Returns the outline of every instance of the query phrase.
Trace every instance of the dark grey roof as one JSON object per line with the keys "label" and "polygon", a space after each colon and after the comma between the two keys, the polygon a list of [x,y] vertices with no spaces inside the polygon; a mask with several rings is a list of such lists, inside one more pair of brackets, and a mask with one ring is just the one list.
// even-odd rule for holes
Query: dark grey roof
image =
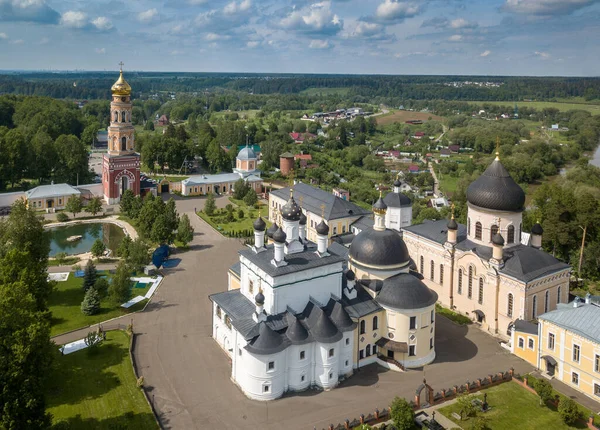
{"label": "dark grey roof", "polygon": [[280,243],[285,243],[287,236],[285,232],[283,231],[281,227],[279,227],[277,231],[274,233],[272,237],[275,242]]}
{"label": "dark grey roof", "polygon": [[350,246],[349,253],[351,259],[359,263],[374,266],[386,266],[397,265],[408,262],[410,258],[408,252],[406,245],[397,231],[387,229],[382,231],[372,229],[368,229],[360,232],[353,240]]}
{"label": "dark grey roof", "polygon": [[346,310],[351,318],[357,319],[375,312],[382,310],[381,306],[360,286],[357,286],[357,297],[351,300],[345,297],[342,297],[342,302]]}
{"label": "dark grey roof", "polygon": [[319,235],[328,235],[329,230],[329,226],[323,221],[325,220],[321,220],[321,222],[316,226],[316,230]]}
{"label": "dark grey roof", "polygon": [[279,229],[279,227],[275,221],[267,231],[267,236],[270,238],[272,238],[274,233]]}
{"label": "dark grey roof", "polygon": [[[418,224],[402,228],[403,230],[414,233],[414,234],[428,239],[443,245],[447,240],[447,230],[448,232],[447,220],[442,219],[437,221],[425,220],[422,224]],[[460,242],[466,240],[467,234],[467,230],[466,226],[462,224],[458,224],[457,241]]]}
{"label": "dark grey roof", "polygon": [[350,245],[353,240],[355,236],[354,233],[349,232],[334,236],[331,238],[332,242],[335,242],[342,245]]}
{"label": "dark grey roof", "polygon": [[[321,215],[321,205],[325,205],[324,216],[325,220],[330,220],[342,218],[350,216],[357,216],[369,214],[371,212],[351,202],[335,196],[329,192],[301,183],[294,184],[294,196],[299,199],[302,199],[302,205],[303,209],[312,213]],[[272,194],[286,200],[290,193],[289,187],[272,191]]]}
{"label": "dark grey roof", "polygon": [[296,316],[290,312],[286,312],[286,318],[288,326],[285,334],[292,344],[296,345],[308,343],[314,340]]}
{"label": "dark grey roof", "polygon": [[281,209],[282,218],[289,221],[299,221],[302,215],[302,211],[300,207],[291,195],[287,202]]}
{"label": "dark grey roof", "polygon": [[430,289],[419,279],[411,273],[401,273],[384,280],[381,290],[375,299],[381,305],[390,307],[396,309],[417,309],[431,306],[437,302],[438,296],[436,292]]}
{"label": "dark grey roof", "polygon": [[259,216],[253,223],[253,228],[258,231],[264,231],[266,227],[266,224],[264,220]]}
{"label": "dark grey roof", "polygon": [[338,329],[320,306],[312,300],[310,300],[303,312],[304,318],[304,322],[308,328],[311,335],[316,341],[324,343],[331,343],[339,341],[343,337],[342,332],[338,330]]}
{"label": "dark grey roof", "polygon": [[347,261],[349,249],[345,246],[333,240],[328,250],[331,251],[335,252],[339,256],[344,258],[345,262]]}
{"label": "dark grey roof", "polygon": [[239,279],[241,276],[241,264],[239,260],[231,266],[229,270],[235,274],[236,274]]}
{"label": "dark grey roof", "polygon": [[352,225],[362,231],[371,228],[373,228],[374,224],[374,220],[370,215],[368,216],[363,216],[355,221]]}
{"label": "dark grey roof", "polygon": [[257,253],[248,248],[240,250],[239,254],[243,256],[249,260],[270,276],[275,277],[306,270],[311,270],[317,267],[341,262],[345,262],[345,258],[339,255],[334,247],[329,247],[328,251],[330,255],[325,257],[319,257],[316,253],[317,248],[315,244],[305,240],[306,247],[305,251],[285,256],[285,260],[288,264],[286,266],[276,267],[270,262],[274,257],[274,249],[272,244],[268,245],[266,251]]}
{"label": "dark grey roof", "polygon": [[506,211],[522,211],[525,201],[525,194],[523,190],[512,178],[504,166],[496,159],[490,165],[482,175],[469,185],[466,194],[468,202],[476,206],[487,209]]}
{"label": "dark grey roof", "polygon": [[538,223],[537,223],[532,227],[531,232],[532,234],[541,235],[543,234],[543,230],[542,226]]}
{"label": "dark grey roof", "polygon": [[408,207],[412,206],[412,201],[405,195],[401,193],[389,192],[383,200],[388,207],[398,208],[401,207]]}
{"label": "dark grey roof", "polygon": [[590,304],[580,303],[577,308],[571,306],[565,306],[550,312],[540,315],[539,319],[551,322],[559,326],[586,338],[596,343],[600,343],[600,307],[595,304]]}
{"label": "dark grey roof", "polygon": [[355,325],[341,302],[331,298],[327,305],[325,309],[327,314],[331,320],[338,329],[343,332],[349,331],[354,329]]}
{"label": "dark grey roof", "polygon": [[538,325],[534,323],[527,321],[519,319],[518,319],[513,322],[515,323],[514,324],[515,330],[520,332],[537,335],[538,333]]}
{"label": "dark grey roof", "polygon": [[237,289],[214,294],[209,296],[211,300],[219,305],[225,314],[229,316],[232,324],[240,334],[246,338],[252,331],[256,324],[256,322],[251,318],[256,308],[254,304],[243,295],[239,289]]}
{"label": "dark grey roof", "polygon": [[543,250],[520,244],[504,249],[504,266],[499,272],[508,275],[525,282],[529,282],[543,276],[570,268],[569,265],[557,259]]}
{"label": "dark grey roof", "polygon": [[254,151],[251,147],[247,146],[246,147],[241,149],[238,154],[237,157],[238,159],[242,160],[257,159],[256,155]]}
{"label": "dark grey roof", "polygon": [[270,355],[284,350],[291,343],[286,337],[270,328],[266,322],[262,322],[258,324],[258,336],[245,346],[245,349],[255,354],[262,355]]}
{"label": "dark grey roof", "polygon": [[373,208],[376,209],[383,210],[387,209],[387,206],[382,197],[380,196],[377,201],[373,204]]}
{"label": "dark grey roof", "polygon": [[492,243],[496,245],[504,246],[505,242],[505,241],[501,234],[499,233],[497,233],[493,235],[492,239]]}

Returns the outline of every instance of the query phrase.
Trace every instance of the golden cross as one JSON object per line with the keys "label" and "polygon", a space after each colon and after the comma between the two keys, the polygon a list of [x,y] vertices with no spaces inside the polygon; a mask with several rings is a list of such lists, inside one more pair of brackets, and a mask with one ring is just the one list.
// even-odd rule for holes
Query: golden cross
{"label": "golden cross", "polygon": [[499,154],[500,140],[499,136],[497,136],[496,141],[496,154],[495,154],[498,159],[499,159]]}
{"label": "golden cross", "polygon": [[456,204],[452,203],[451,208],[451,219],[454,219],[455,215],[455,205]]}
{"label": "golden cross", "polygon": [[303,196],[300,196],[299,200],[300,206],[301,208],[303,204]]}
{"label": "golden cross", "polygon": [[321,207],[321,216],[324,220],[325,208],[325,204],[321,204],[320,209]]}
{"label": "golden cross", "polygon": [[125,64],[121,61],[118,63],[120,67],[120,72],[122,72],[122,66]]}

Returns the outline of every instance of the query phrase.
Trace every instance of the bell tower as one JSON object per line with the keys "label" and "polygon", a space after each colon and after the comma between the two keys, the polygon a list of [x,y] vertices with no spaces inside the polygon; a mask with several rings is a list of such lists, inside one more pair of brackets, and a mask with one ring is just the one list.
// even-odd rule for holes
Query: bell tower
{"label": "bell tower", "polygon": [[108,153],[104,155],[103,162],[103,175],[102,175],[104,198],[108,204],[115,204],[119,203],[121,195],[128,189],[132,190],[135,195],[140,195],[140,156],[134,151],[134,128],[131,121],[132,117],[131,87],[123,77],[122,62],[120,62],[120,76],[111,88],[112,96],[110,108],[110,124],[108,128]]}

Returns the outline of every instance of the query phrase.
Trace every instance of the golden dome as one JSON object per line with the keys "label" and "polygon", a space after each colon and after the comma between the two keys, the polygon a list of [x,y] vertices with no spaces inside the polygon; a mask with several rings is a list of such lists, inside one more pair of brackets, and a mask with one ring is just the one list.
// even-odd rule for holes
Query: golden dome
{"label": "golden dome", "polygon": [[131,87],[126,81],[123,77],[123,73],[121,69],[119,79],[112,85],[111,90],[113,95],[127,96],[131,94]]}

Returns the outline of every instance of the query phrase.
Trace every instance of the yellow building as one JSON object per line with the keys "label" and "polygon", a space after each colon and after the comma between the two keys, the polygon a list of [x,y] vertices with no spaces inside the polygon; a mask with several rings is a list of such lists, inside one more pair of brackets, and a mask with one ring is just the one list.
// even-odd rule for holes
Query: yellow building
{"label": "yellow building", "polygon": [[538,362],[538,324],[518,319],[513,324],[511,340],[511,352],[537,368]]}
{"label": "yellow building", "polygon": [[67,184],[56,184],[52,183],[51,185],[44,185],[36,187],[26,192],[25,194],[29,207],[32,207],[37,210],[46,210],[63,209],[71,196],[81,196],[81,191],[80,190]]}

